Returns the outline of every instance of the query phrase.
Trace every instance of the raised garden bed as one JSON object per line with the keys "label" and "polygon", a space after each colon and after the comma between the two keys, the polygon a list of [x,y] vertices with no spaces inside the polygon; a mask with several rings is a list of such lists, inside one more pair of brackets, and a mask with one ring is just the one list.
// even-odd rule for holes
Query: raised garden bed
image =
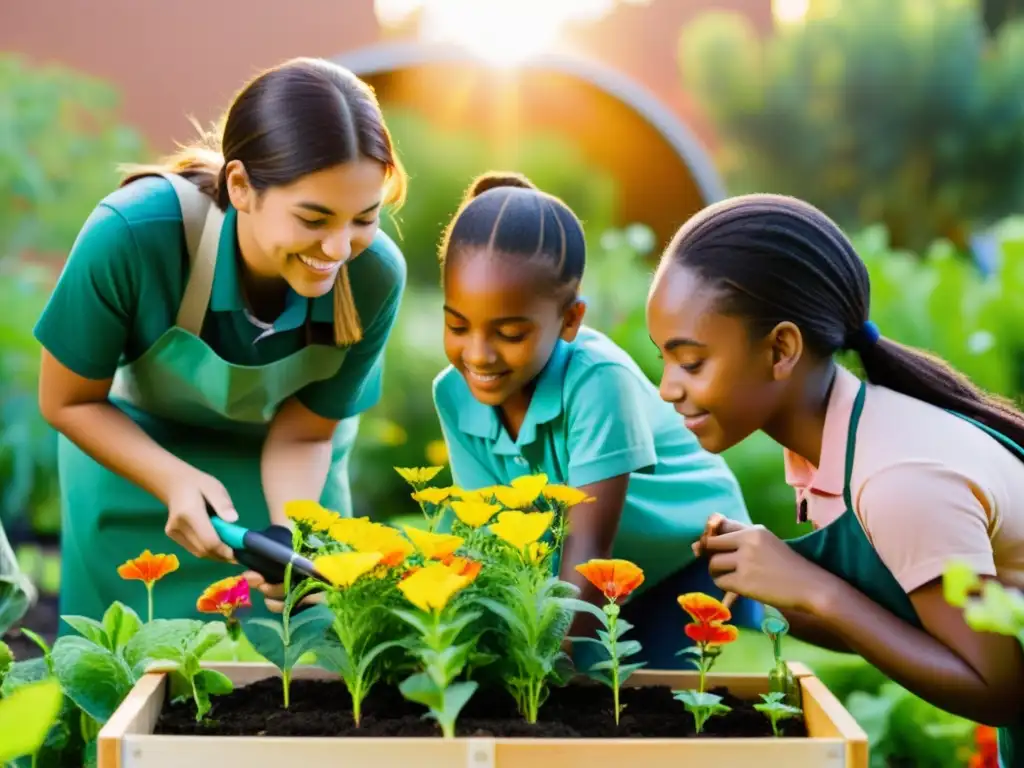
{"label": "raised garden bed", "polygon": [[592,768],[603,765],[661,768],[706,764],[771,768],[868,768],[867,736],[829,690],[801,664],[790,663],[801,692],[803,717],[780,722],[783,736],[775,737],[767,720],[751,707],[769,688],[767,675],[707,674],[707,691],[718,689],[734,707],[731,713],[710,719],[700,737],[694,735],[693,720],[670,692],[696,686],[696,672],[636,671],[624,685],[622,700],[626,707],[616,728],[607,691],[578,683],[552,690],[536,724],[526,724],[502,695],[480,691],[459,717],[456,738],[442,739],[436,723],[422,718],[422,712],[382,685],[367,698],[360,728],[354,726],[347,694],[337,676],[317,667],[294,668],[291,703],[286,711],[280,706],[281,674],[275,666],[260,664],[204,665],[231,678],[236,691],[217,698],[205,721],[196,722],[194,708],[168,704],[168,676],[162,672],[144,675],[98,735],[98,768],[161,768],[216,765],[238,760],[249,768],[277,768],[289,764],[339,764],[377,768],[547,768]]}

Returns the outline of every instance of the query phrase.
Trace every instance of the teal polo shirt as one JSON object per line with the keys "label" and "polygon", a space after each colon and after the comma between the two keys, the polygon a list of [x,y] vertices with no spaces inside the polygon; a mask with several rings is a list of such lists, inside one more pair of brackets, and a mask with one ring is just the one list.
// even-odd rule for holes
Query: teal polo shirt
{"label": "teal polo shirt", "polygon": [[[36,339],[62,364],[85,379],[109,379],[120,365],[138,358],[174,325],[188,277],[188,257],[180,207],[174,189],[166,179],[147,176],[111,193],[94,209],[82,228],[34,331]],[[396,320],[407,277],[406,263],[400,250],[386,234],[380,231],[370,247],[349,263],[349,277],[365,337],[348,350],[340,370],[330,378],[307,385],[295,394],[308,408],[324,418],[340,419],[362,413],[381,398],[384,345]],[[284,311],[271,323],[262,323],[245,310],[239,278],[240,258],[236,234],[237,210],[228,207],[220,240],[210,304],[200,337],[221,357],[231,364],[263,366],[297,352],[307,344],[306,317],[310,314],[314,343],[333,344],[333,292],[310,300],[289,289]]]}
{"label": "teal polo shirt", "polygon": [[657,390],[632,359],[603,334],[584,326],[571,344],[560,340],[540,376],[517,439],[513,441],[501,422],[496,409],[476,401],[461,374],[451,366],[440,373],[433,383],[433,396],[448,450],[454,483],[467,490],[507,483],[522,475],[545,473],[551,481],[577,488],[625,474],[631,475],[613,556],[631,560],[645,570],[645,590],[694,561],[690,546],[702,533],[706,519],[714,511],[741,522],[751,522],[738,483],[722,458],[704,450],[673,407],[661,399]]}

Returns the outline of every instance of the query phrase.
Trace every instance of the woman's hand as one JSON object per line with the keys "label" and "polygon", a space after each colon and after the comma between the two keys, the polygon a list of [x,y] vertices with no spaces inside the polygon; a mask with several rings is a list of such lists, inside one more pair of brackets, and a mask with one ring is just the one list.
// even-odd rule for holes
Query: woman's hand
{"label": "woman's hand", "polygon": [[219,560],[226,562],[235,562],[231,548],[221,541],[214,528],[207,507],[207,502],[219,517],[228,522],[236,522],[238,517],[226,488],[214,477],[190,467],[174,480],[168,495],[168,518],[164,533],[197,557]]}
{"label": "woman's hand", "polygon": [[[263,595],[267,609],[274,613],[282,613],[284,605],[284,590],[282,584],[269,584],[262,575],[254,571],[247,571],[242,575],[247,581],[251,589],[257,589]],[[319,592],[305,596],[299,603],[303,604],[314,604],[323,602],[325,593]]]}
{"label": "woman's hand", "polygon": [[732,592],[783,610],[811,611],[814,603],[814,590],[821,573],[819,568],[799,555],[780,539],[761,525],[745,525],[714,514],[708,521],[704,536],[692,546],[696,555],[708,555],[709,572],[716,585],[725,592]]}

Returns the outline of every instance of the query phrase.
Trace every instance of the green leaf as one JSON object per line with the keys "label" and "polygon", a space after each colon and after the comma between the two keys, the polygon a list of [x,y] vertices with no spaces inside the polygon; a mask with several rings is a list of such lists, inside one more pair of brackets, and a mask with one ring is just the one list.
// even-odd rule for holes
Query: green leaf
{"label": "green leaf", "polygon": [[431,627],[427,624],[427,617],[419,613],[403,609],[392,608],[391,612],[413,627],[422,635],[428,635],[432,631]]}
{"label": "green leaf", "polygon": [[280,622],[267,619],[258,618],[248,620],[243,623],[243,632],[256,651],[279,669],[284,671],[290,668],[287,664],[283,633],[283,628]]}
{"label": "green leaf", "polygon": [[150,667],[152,662],[166,660],[179,664],[184,663],[187,646],[205,625],[203,621],[189,619],[156,619],[143,625],[124,647],[123,655],[125,660],[137,676]]}
{"label": "green leaf", "polygon": [[42,657],[20,661],[16,661],[10,668],[0,688],[0,695],[5,696],[9,695],[19,687],[47,678],[50,674],[45,661]]}
{"label": "green leaf", "polygon": [[0,765],[22,756],[35,754],[42,746],[51,728],[57,720],[63,701],[63,694],[60,683],[52,677],[44,680],[24,685],[10,695],[0,700]]}
{"label": "green leaf", "polygon": [[43,651],[44,655],[49,655],[51,650],[49,645],[43,637],[37,633],[27,628],[23,627],[19,630]]}
{"label": "green leaf", "polygon": [[358,677],[363,677],[366,673],[372,663],[384,652],[392,648],[402,646],[403,642],[398,639],[393,641],[387,641],[380,643],[366,653],[361,657],[357,671]]}
{"label": "green leaf", "polygon": [[23,618],[36,598],[37,591],[31,580],[24,574],[17,572],[0,576],[0,638],[15,624]]}
{"label": "green leaf", "polygon": [[226,637],[227,632],[225,624],[219,621],[207,623],[186,641],[186,654],[196,660],[201,660],[206,653],[217,645]]}
{"label": "green leaf", "polygon": [[103,617],[103,626],[109,639],[109,648],[116,652],[124,648],[127,644],[143,626],[143,622],[134,610],[119,601],[114,601],[108,608]]}
{"label": "green leaf", "polygon": [[423,672],[419,672],[403,680],[398,689],[406,699],[423,705],[432,710],[440,712],[442,704],[442,693],[430,676]]}
{"label": "green leaf", "polygon": [[559,603],[566,609],[576,612],[585,612],[599,619],[607,630],[609,618],[601,609],[586,601],[575,598],[566,597],[564,598],[558,598]]}
{"label": "green leaf", "polygon": [[203,669],[195,676],[197,688],[200,684],[209,695],[225,695],[231,693],[234,689],[234,685],[230,678],[223,674],[215,670],[207,669]]}
{"label": "green leaf", "polygon": [[3,682],[14,663],[14,656],[7,644],[0,640],[0,689],[2,689]]}
{"label": "green leaf", "polygon": [[497,615],[507,624],[509,629],[514,633],[522,637],[528,637],[530,632],[526,624],[520,617],[515,614],[513,610],[506,605],[491,598],[481,597],[475,601]]}
{"label": "green leaf", "polygon": [[440,716],[447,722],[454,723],[457,719],[461,711],[476,691],[478,687],[478,683],[474,681],[464,681],[451,684],[443,693],[443,709]]}
{"label": "green leaf", "polygon": [[106,722],[128,694],[135,681],[131,672],[122,659],[108,650],[82,637],[66,636],[58,639],[52,653],[54,670],[68,697],[87,714],[101,724]]}
{"label": "green leaf", "polygon": [[[322,646],[317,649],[315,665],[341,676],[344,680],[351,681],[357,679],[358,673],[344,648],[337,639],[327,636]],[[395,642],[401,645],[401,640]]]}
{"label": "green leaf", "polygon": [[301,613],[290,620],[289,630],[290,642],[285,651],[285,662],[289,669],[295,666],[303,655],[310,651],[316,652],[318,648],[325,646],[328,641],[327,631],[332,627],[334,616],[325,606],[316,606]]}
{"label": "green leaf", "polygon": [[620,659],[637,654],[642,650],[641,642],[634,640],[629,640],[627,641],[620,641],[617,646],[617,654]]}
{"label": "green leaf", "polygon": [[112,650],[106,629],[103,624],[91,618],[83,616],[71,615],[69,616],[61,616],[63,620],[77,632],[82,636],[99,646]]}

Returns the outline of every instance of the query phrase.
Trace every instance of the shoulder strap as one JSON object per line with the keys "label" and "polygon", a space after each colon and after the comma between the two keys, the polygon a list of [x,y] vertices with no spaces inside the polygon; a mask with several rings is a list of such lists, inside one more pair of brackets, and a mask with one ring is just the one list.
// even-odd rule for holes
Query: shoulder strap
{"label": "shoulder strap", "polygon": [[866,383],[862,381],[859,388],[851,413],[847,436],[844,475],[844,486],[843,493],[845,505],[848,510],[853,510],[851,486],[856,447],[856,436],[866,396]]}
{"label": "shoulder strap", "polygon": [[947,409],[948,412],[967,422],[972,424],[1002,443],[1024,461],[1024,448],[1000,432],[972,418],[960,413]]}
{"label": "shoulder strap", "polygon": [[176,319],[176,325],[196,336],[200,335],[211,295],[218,248],[224,215],[210,198],[189,181],[174,173],[160,174],[170,182],[176,193],[182,213],[184,231],[190,266],[188,279]]}

